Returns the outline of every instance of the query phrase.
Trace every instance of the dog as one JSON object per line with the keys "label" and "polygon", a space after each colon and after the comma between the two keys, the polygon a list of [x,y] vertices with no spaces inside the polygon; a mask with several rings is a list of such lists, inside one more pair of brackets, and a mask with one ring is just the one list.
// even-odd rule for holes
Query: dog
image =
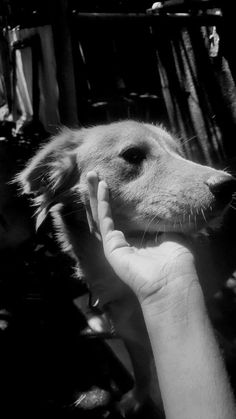
{"label": "dog", "polygon": [[111,206],[116,228],[122,230],[128,239],[139,241],[140,246],[144,245],[146,238],[164,232],[177,232],[188,234],[198,231],[223,213],[231,201],[232,195],[236,189],[236,181],[229,173],[189,161],[183,156],[180,142],[163,127],[131,120],[126,120],[103,125],[78,129],[64,129],[40,149],[17,178],[24,193],[33,195],[33,202],[37,207],[36,217],[38,227],[50,212],[52,216],[58,239],[64,251],[69,253],[78,261],[77,277],[85,277],[94,298],[99,297],[100,306],[107,312],[115,326],[117,334],[123,339],[131,358],[136,382],[132,397],[139,405],[150,394],[156,392],[150,389],[151,378],[150,369],[151,349],[141,310],[134,294],[112,271],[104,257],[101,244],[90,230],[86,213],[89,203],[89,197],[86,176],[89,171],[96,171],[99,177],[107,182],[111,198]]}

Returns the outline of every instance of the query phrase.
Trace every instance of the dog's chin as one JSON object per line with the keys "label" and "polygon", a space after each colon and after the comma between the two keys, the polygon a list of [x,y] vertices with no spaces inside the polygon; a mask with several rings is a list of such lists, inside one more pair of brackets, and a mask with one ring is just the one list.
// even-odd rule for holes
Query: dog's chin
{"label": "dog's chin", "polygon": [[131,229],[127,234],[127,238],[131,243],[138,242],[144,244],[148,242],[158,243],[159,236],[163,234],[171,234],[171,233],[184,235],[194,237],[201,235],[208,236],[212,230],[216,230],[220,228],[222,224],[223,215],[221,214],[210,218],[197,220],[190,222],[186,223],[175,221],[171,223],[170,221],[163,222],[158,225],[158,230],[156,227],[150,226],[147,228],[143,228],[139,226],[135,229]]}
{"label": "dog's chin", "polygon": [[192,235],[203,234],[208,234],[209,230],[216,230],[220,228],[222,224],[223,216],[223,214],[222,214],[214,216],[205,219],[197,220],[194,222],[190,222],[186,224],[176,225],[171,225],[166,224],[161,232],[164,233],[174,233],[187,235],[194,236]]}
{"label": "dog's chin", "polygon": [[[230,205],[227,205],[222,208],[216,207],[214,209],[198,212],[198,216],[192,215],[188,217],[181,216],[171,219],[157,219],[157,222],[150,223],[151,215],[148,220],[141,217],[130,219],[124,216],[120,218],[117,228],[118,229],[123,231],[128,240],[131,244],[140,243],[143,245],[148,242],[159,243],[159,236],[163,234],[180,234],[194,238],[201,236],[208,236],[221,228],[225,213],[226,213]],[[153,217],[154,221],[155,217]]]}

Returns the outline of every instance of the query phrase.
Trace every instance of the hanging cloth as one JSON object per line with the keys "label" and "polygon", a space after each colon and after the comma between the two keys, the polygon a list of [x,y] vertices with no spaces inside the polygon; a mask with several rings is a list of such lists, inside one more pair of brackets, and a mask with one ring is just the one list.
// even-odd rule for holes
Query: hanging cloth
{"label": "hanging cloth", "polygon": [[[225,58],[218,53],[216,44],[213,50],[210,44],[211,39],[206,29],[196,28],[187,29],[175,28],[162,28],[160,29],[152,29],[155,44],[157,60],[157,66],[171,129],[175,131],[176,135],[187,140],[182,142],[184,150],[188,158],[212,165],[225,159],[227,153],[225,147],[226,136],[230,121],[236,128],[236,114],[235,110],[236,96],[235,85]],[[227,80],[227,90],[223,87]]]}
{"label": "hanging cloth", "polygon": [[16,28],[9,30],[8,37],[12,49],[13,65],[13,82],[15,89],[15,94],[13,98],[13,119],[16,123],[16,131],[20,131],[21,127],[35,119],[42,123],[46,131],[54,133],[57,127],[60,123],[58,108],[58,88],[56,74],[56,65],[53,42],[52,31],[50,26],[44,26],[42,27],[24,29]]}

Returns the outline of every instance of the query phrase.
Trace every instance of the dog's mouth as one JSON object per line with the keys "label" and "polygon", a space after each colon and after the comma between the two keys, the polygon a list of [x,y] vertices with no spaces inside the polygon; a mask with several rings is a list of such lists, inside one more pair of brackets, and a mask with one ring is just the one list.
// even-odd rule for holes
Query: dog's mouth
{"label": "dog's mouth", "polygon": [[222,209],[209,207],[208,209],[202,208],[195,210],[190,211],[183,214],[177,214],[171,219],[163,217],[155,217],[151,220],[144,220],[144,222],[136,228],[131,228],[129,232],[129,237],[143,237],[145,240],[151,237],[151,236],[156,237],[161,234],[166,233],[174,233],[188,235],[194,235],[207,230],[208,229],[214,229],[219,227],[222,223],[223,217],[225,213],[229,206],[228,205]]}
{"label": "dog's mouth", "polygon": [[208,236],[210,231],[219,228],[222,223],[222,213],[213,217],[206,222],[205,220],[190,221],[190,222],[184,224],[181,220],[176,220],[172,223],[168,222],[164,222],[157,228],[131,230],[128,235],[128,240],[130,244],[136,246],[138,242],[141,246],[149,244],[154,245],[158,245],[160,237],[164,234],[178,234],[191,237]]}
{"label": "dog's mouth", "polygon": [[165,221],[165,220],[159,223],[158,231],[161,233],[181,233],[191,235],[208,228],[212,228],[217,227],[221,225],[223,216],[226,211],[210,211],[203,210],[198,213],[189,213],[182,217],[177,217],[170,221],[169,220]]}
{"label": "dog's mouth", "polygon": [[190,214],[183,218],[177,218],[172,221],[164,221],[159,223],[158,231],[161,233],[168,233],[172,232],[177,233],[191,234],[199,231],[209,226],[215,225],[219,224],[222,218],[222,213],[214,214],[209,215],[209,214],[202,212],[201,216],[197,216]]}

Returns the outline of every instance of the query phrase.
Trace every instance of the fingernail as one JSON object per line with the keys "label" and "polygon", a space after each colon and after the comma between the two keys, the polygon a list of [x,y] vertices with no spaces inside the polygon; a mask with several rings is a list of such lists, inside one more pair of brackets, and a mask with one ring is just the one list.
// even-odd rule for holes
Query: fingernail
{"label": "fingernail", "polygon": [[87,180],[96,179],[98,178],[97,173],[94,171],[89,171],[86,175]]}
{"label": "fingernail", "polygon": [[108,200],[109,198],[109,189],[107,183],[103,180],[101,180],[98,185],[98,197],[104,199]]}
{"label": "fingernail", "polygon": [[109,188],[108,187],[107,183],[103,180],[99,181],[99,184],[105,188]]}

